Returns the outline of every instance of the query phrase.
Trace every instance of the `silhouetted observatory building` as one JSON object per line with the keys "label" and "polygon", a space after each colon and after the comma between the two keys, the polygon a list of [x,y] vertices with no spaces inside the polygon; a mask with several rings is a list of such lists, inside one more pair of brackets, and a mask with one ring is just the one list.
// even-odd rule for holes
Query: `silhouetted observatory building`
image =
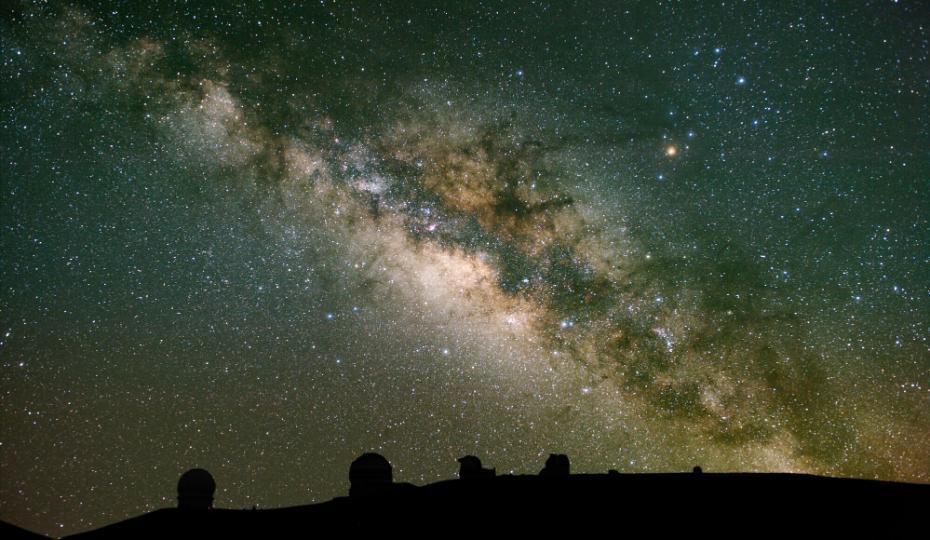
{"label": "silhouetted observatory building", "polygon": [[185,472],[180,478],[178,484],[177,491],[178,509],[203,510],[212,508],[216,484],[211,474],[204,469],[196,468]]}
{"label": "silhouetted observatory building", "polygon": [[461,537],[512,534],[566,535],[607,534],[616,537],[646,534],[754,534],[843,533],[864,535],[898,536],[924,530],[926,509],[930,507],[930,485],[786,474],[722,473],[704,472],[698,467],[688,473],[624,474],[612,470],[605,474],[571,474],[568,456],[552,453],[539,475],[497,475],[494,469],[485,469],[476,455],[459,458],[460,478],[420,486],[394,482],[393,467],[384,456],[367,452],[350,464],[350,495],[318,504],[272,509],[214,509],[215,480],[205,469],[190,469],[178,480],[178,507],[158,510],[69,538],[92,539],[283,538],[388,537]]}
{"label": "silhouetted observatory building", "polygon": [[349,472],[350,488],[349,492],[350,496],[369,496],[381,494],[393,485],[393,468],[386,458],[377,453],[366,453],[352,462]]}

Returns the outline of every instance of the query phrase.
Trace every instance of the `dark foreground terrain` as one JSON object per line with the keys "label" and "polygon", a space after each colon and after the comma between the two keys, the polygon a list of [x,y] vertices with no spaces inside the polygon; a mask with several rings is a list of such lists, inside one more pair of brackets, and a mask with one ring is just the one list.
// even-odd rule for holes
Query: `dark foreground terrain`
{"label": "dark foreground terrain", "polygon": [[443,481],[421,487],[392,483],[368,491],[318,504],[277,509],[247,510],[175,508],[163,509],[70,537],[77,539],[156,538],[289,538],[340,535],[460,536],[510,533],[578,534],[605,530],[611,534],[715,533],[736,534],[825,532],[844,533],[874,532],[890,538],[917,532],[924,526],[930,499],[930,486],[899,483],[786,474],[713,474],[700,472],[676,474],[610,474],[492,476]]}

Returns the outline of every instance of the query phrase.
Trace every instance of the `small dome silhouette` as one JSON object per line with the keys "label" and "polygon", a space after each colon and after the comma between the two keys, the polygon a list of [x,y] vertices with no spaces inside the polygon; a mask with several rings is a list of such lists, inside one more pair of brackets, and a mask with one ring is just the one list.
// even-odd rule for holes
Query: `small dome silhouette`
{"label": "small dome silhouette", "polygon": [[550,454],[550,455],[545,464],[544,470],[540,471],[540,476],[559,477],[566,477],[570,475],[570,462],[568,456],[564,454]]}
{"label": "small dome silhouette", "polygon": [[211,474],[204,469],[197,468],[186,471],[180,478],[178,482],[178,507],[184,509],[205,509],[212,508],[216,484]]}
{"label": "small dome silhouette", "polygon": [[457,459],[457,461],[464,466],[472,467],[481,467],[481,463],[480,458],[472,455],[467,455]]}
{"label": "small dome silhouette", "polygon": [[351,463],[349,474],[350,482],[350,496],[367,495],[376,493],[391,485],[393,481],[392,467],[386,458],[376,453],[365,453]]}
{"label": "small dome silhouette", "polygon": [[492,478],[496,476],[496,470],[483,468],[481,461],[478,457],[471,455],[467,455],[458,459],[460,466],[459,475],[460,479],[468,480],[482,478]]}

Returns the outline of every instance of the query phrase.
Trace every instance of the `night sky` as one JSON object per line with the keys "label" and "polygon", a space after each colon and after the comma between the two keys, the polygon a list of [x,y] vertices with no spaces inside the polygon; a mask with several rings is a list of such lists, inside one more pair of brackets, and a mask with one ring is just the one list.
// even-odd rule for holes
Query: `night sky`
{"label": "night sky", "polygon": [[395,480],[419,484],[456,477],[458,456],[474,454],[500,473],[537,473],[550,452],[569,454],[574,472],[715,471],[780,471],[928,482],[930,471],[930,7],[920,2],[452,2],[323,2],[298,8],[267,2],[20,3],[3,9],[0,78],[0,519],[56,536],[92,528],[174,503],[176,478],[192,466],[208,468],[217,480],[217,507],[274,507],[322,501],[348,493],[348,464],[362,452],[377,451],[393,462]]}

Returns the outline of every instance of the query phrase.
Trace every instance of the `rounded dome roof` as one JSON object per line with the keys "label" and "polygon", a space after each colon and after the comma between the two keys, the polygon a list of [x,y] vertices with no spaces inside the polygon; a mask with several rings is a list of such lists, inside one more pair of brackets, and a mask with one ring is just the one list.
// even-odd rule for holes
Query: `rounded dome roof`
{"label": "rounded dome roof", "polygon": [[198,468],[186,471],[180,478],[178,482],[178,494],[199,494],[212,496],[216,488],[216,484],[211,474],[204,469]]}
{"label": "rounded dome roof", "polygon": [[391,471],[392,467],[386,458],[379,454],[375,453],[365,453],[351,463],[350,472]]}

